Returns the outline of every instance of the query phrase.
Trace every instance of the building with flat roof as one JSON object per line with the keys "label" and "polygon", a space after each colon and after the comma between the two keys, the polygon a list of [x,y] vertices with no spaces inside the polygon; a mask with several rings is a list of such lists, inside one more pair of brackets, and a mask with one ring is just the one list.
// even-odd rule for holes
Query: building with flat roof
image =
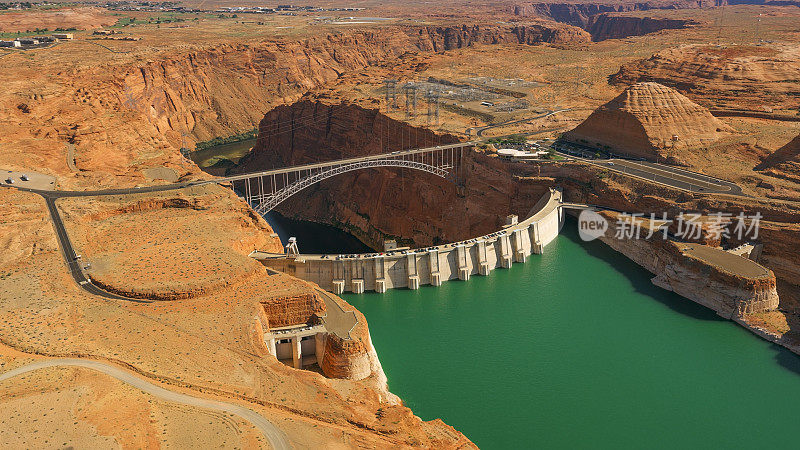
{"label": "building with flat roof", "polygon": [[74,39],[74,35],[71,33],[55,33],[51,36],[56,39],[66,40],[70,40]]}
{"label": "building with flat roof", "polygon": [[16,40],[11,40],[13,41],[0,41],[0,47],[21,47],[21,43],[20,42]]}

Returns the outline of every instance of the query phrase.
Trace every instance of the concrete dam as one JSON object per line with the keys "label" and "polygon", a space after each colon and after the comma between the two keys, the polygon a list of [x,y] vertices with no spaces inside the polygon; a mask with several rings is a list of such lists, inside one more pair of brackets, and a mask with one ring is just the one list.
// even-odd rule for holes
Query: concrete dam
{"label": "concrete dam", "polygon": [[556,238],[564,222],[562,203],[562,193],[560,189],[551,189],[537,203],[528,217],[522,221],[510,220],[502,229],[490,234],[463,241],[418,249],[401,250],[346,256],[339,255],[279,254],[256,252],[250,255],[268,267],[314,283],[336,294],[347,292],[361,293],[367,290],[382,292],[394,288],[418,289],[420,285],[438,285],[447,280],[467,280],[473,275],[487,275],[496,268],[510,268],[513,262],[524,262],[531,253],[542,254],[545,246]]}

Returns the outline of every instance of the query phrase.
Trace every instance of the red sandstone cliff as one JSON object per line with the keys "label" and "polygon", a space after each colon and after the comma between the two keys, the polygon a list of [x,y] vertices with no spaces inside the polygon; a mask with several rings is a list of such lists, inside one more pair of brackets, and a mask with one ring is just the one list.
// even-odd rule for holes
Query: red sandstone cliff
{"label": "red sandstone cliff", "polygon": [[[512,213],[524,216],[548,187],[563,186],[566,200],[602,205],[630,212],[668,212],[672,217],[681,211],[748,213],[758,211],[763,215],[761,234],[764,244],[763,261],[779,278],[800,287],[800,257],[794,249],[800,248],[800,230],[793,224],[800,223],[800,208],[788,204],[745,198],[717,198],[691,194],[608,173],[582,164],[556,163],[541,165],[510,163],[472,151],[467,160],[467,177],[464,197],[459,197],[453,185],[435,176],[415,171],[395,169],[371,169],[340,175],[308,188],[280,205],[279,211],[293,217],[335,225],[350,232],[368,244],[379,247],[385,237],[398,237],[418,245],[470,238],[496,229],[505,215]],[[260,127],[262,131],[253,152],[241,161],[240,172],[271,168],[279,165],[312,162],[451,141],[452,137],[437,138],[431,133],[387,118],[380,112],[349,104],[330,105],[310,100],[277,108],[265,116]]]}
{"label": "red sandstone cliff", "polygon": [[773,272],[748,259],[702,244],[677,242],[663,239],[657,232],[651,239],[646,239],[647,227],[651,226],[649,220],[643,220],[639,236],[617,239],[613,228],[619,214],[611,212],[602,212],[611,225],[601,240],[615,250],[623,254],[655,275],[652,282],[656,285],[710,308],[725,318],[740,318],[748,314],[761,313],[778,309],[779,299],[776,289],[776,279]]}
{"label": "red sandstone cliff", "polygon": [[[110,63],[101,66],[76,64],[52,77],[58,89],[46,96],[18,87],[0,95],[0,105],[8,112],[6,121],[0,120],[5,134],[0,140],[7,162],[15,167],[39,167],[59,177],[63,187],[134,184],[148,180],[146,168],[165,166],[181,177],[196,173],[196,167],[185,163],[175,149],[200,141],[250,130],[275,106],[293,102],[311,90],[334,81],[343,74],[375,65],[391,64],[403,55],[446,51],[472,45],[515,44],[532,45],[544,43],[576,45],[590,42],[589,34],[581,29],[548,21],[534,21],[523,25],[470,25],[443,27],[391,27],[351,31],[303,39],[266,41],[259,43],[191,47],[181,52],[165,52],[143,61],[125,57],[125,63]],[[65,165],[65,147],[73,145],[76,171]],[[104,124],[88,123],[95,117],[104,117]]]}

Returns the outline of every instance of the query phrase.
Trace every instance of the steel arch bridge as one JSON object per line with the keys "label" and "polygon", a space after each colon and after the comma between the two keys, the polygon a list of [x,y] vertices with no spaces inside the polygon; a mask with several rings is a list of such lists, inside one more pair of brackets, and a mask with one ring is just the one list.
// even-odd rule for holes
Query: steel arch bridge
{"label": "steel arch bridge", "polygon": [[469,142],[388,153],[291,167],[222,178],[217,182],[230,182],[234,190],[260,214],[265,214],[290,197],[304,189],[323,180],[345,173],[367,168],[388,167],[408,168],[433,174],[450,181],[457,185],[462,185],[462,178],[464,149],[475,145]]}

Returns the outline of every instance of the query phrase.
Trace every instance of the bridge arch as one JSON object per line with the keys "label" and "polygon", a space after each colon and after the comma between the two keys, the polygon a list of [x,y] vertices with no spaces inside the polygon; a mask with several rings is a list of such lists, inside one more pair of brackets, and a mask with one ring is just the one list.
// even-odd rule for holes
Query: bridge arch
{"label": "bridge arch", "polygon": [[452,182],[458,186],[460,178],[459,174],[462,164],[464,143],[452,145],[390,153],[294,167],[228,177],[219,181],[230,181],[235,189],[253,207],[256,212],[262,215],[272,210],[281,203],[309,186],[340,174],[368,168],[389,167],[407,168],[427,172]]}

